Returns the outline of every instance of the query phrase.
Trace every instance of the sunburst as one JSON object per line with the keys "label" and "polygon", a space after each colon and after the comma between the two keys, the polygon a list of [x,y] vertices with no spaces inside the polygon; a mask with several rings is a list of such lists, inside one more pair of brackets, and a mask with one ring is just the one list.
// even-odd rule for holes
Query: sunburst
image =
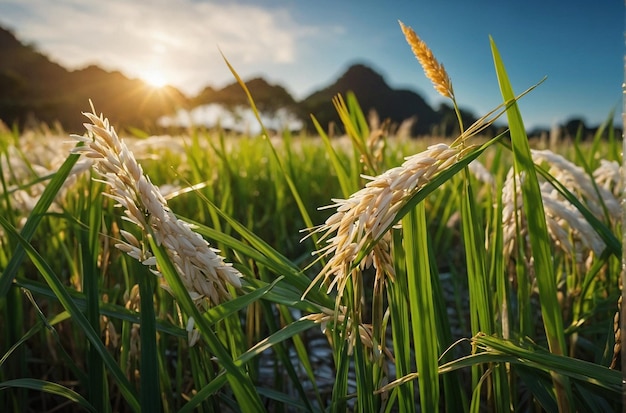
{"label": "sunburst", "polygon": [[142,80],[152,87],[155,88],[161,88],[167,85],[167,81],[166,77],[163,72],[162,72],[157,69],[153,69],[144,72],[141,76]]}

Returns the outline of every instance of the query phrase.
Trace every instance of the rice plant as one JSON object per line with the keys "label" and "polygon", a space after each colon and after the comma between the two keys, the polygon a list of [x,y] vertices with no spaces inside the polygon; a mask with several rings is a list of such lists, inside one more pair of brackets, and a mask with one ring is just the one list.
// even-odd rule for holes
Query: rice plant
{"label": "rice plant", "polygon": [[[621,155],[609,120],[589,144],[576,137],[574,144],[550,150],[530,146],[516,101],[535,87],[515,95],[493,39],[491,47],[503,103],[470,126],[462,122],[451,78],[424,41],[409,27],[399,23],[408,44],[438,93],[450,100],[458,115],[460,134],[452,139],[412,140],[395,136],[373,119],[368,122],[354,94],[333,98],[346,137],[332,139],[314,118],[319,139],[289,135],[231,136],[220,130],[193,130],[179,137],[125,138],[91,105],[84,134],[63,138],[1,130],[0,318],[0,404],[13,412],[62,409],[73,411],[359,411],[618,411],[622,405],[619,313],[622,246],[619,197],[624,187],[619,166]],[[488,140],[483,134],[488,126],[506,114],[509,130]],[[225,61],[247,94],[255,111],[254,100],[232,66]]]}

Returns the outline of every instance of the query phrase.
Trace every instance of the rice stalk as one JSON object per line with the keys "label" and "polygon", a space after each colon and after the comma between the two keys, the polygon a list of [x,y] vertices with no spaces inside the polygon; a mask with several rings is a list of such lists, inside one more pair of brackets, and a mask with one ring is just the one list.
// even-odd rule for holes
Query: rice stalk
{"label": "rice stalk", "polygon": [[51,268],[50,266],[25,238],[18,234],[15,229],[8,223],[4,217],[0,216],[0,223],[7,232],[11,233],[20,244],[25,254],[27,254],[46,281],[51,290],[56,297],[78,325],[81,332],[83,332],[91,345],[96,348],[104,363],[115,380],[116,380],[120,390],[133,411],[140,411],[140,405],[136,397],[135,392],[112,356],[102,343],[99,334],[92,328],[87,319],[74,300],[73,300],[65,286]]}
{"label": "rice stalk", "polygon": [[[106,194],[124,208],[124,219],[134,224],[140,229],[143,238],[140,242],[131,232],[119,231],[125,240],[115,246],[151,269],[153,273],[164,276],[160,280],[161,286],[172,294],[188,316],[186,327],[191,345],[198,339],[193,325],[198,324],[198,330],[223,366],[230,373],[228,379],[234,392],[242,406],[258,408],[262,404],[249,378],[234,364],[227,351],[202,317],[199,311],[232,299],[232,291],[241,288],[240,273],[230,264],[225,263],[218,250],[212,249],[204,238],[192,230],[189,224],[177,218],[169,208],[166,201],[158,189],[143,172],[132,153],[103,116],[98,117],[92,106],[92,113],[84,113],[91,123],[85,125],[88,131],[88,136],[71,135],[85,145],[74,148],[73,152],[83,154],[94,160],[93,169],[100,174],[112,193]],[[141,377],[142,395],[142,405],[159,411],[159,384],[155,326],[156,322],[153,310],[153,293],[151,279],[144,279],[139,282],[142,327],[140,331],[142,373]],[[231,339],[232,351],[238,346]],[[191,302],[195,308],[190,307]]]}
{"label": "rice stalk", "polygon": [[[399,167],[393,168],[376,177],[363,176],[370,180],[364,188],[351,195],[348,199],[332,199],[336,203],[325,208],[336,208],[337,212],[327,219],[323,225],[313,229],[314,233],[321,233],[320,241],[329,244],[315,253],[329,259],[311,285],[323,280],[329,292],[336,287],[339,296],[341,296],[359,253],[365,246],[381,238],[396,218],[396,214],[408,199],[436,175],[461,158],[466,151],[441,143],[429,147],[426,151],[407,157],[405,162]],[[388,273],[393,275],[394,271],[392,266],[388,265],[391,261],[385,258],[383,250],[379,250],[358,264],[362,270],[373,264],[384,266]]]}
{"label": "rice stalk", "polygon": [[[177,218],[169,208],[167,202],[158,189],[143,172],[142,168],[124,142],[105,118],[97,116],[92,106],[92,113],[83,113],[92,122],[84,125],[89,132],[88,136],[72,135],[74,139],[85,144],[72,149],[72,153],[83,154],[94,161],[94,169],[103,177],[103,182],[110,187],[111,193],[106,194],[124,208],[125,219],[140,228],[143,237],[147,237],[150,230],[155,234],[157,244],[165,246],[168,256],[174,264],[191,298],[200,306],[216,305],[232,298],[228,287],[241,288],[240,273],[230,264],[225,263],[217,250],[211,248],[206,240],[192,230],[188,224]],[[148,267],[157,274],[156,261],[145,242],[141,242],[130,232],[120,231],[125,240],[115,246]],[[161,286],[167,289],[167,284]]]}
{"label": "rice stalk", "polygon": [[454,99],[454,94],[450,78],[443,65],[435,57],[432,51],[426,44],[415,32],[412,28],[405,26],[402,22],[398,22],[415,56],[424,70],[426,76],[433,84],[438,93],[444,97]]}
{"label": "rice stalk", "polygon": [[[30,241],[46,212],[53,203],[56,198],[58,193],[63,187],[67,178],[70,174],[79,157],[78,155],[72,155],[67,158],[59,168],[42,193],[28,217],[21,230],[20,234],[26,241]],[[0,298],[5,297],[9,290],[19,268],[26,254],[22,246],[17,245],[10,259],[0,277]]]}
{"label": "rice stalk", "polygon": [[438,360],[440,354],[438,344],[437,325],[433,284],[431,280],[431,266],[429,260],[429,245],[424,203],[422,202],[402,219],[404,255],[406,259],[406,272],[408,288],[408,300],[417,370],[420,374],[419,386],[420,404],[422,411],[435,412],[439,411],[440,387],[438,373]]}
{"label": "rice stalk", "polygon": [[[504,102],[514,102],[507,108],[507,116],[509,124],[513,153],[515,173],[519,174],[525,173],[527,178],[522,181],[521,189],[523,200],[523,209],[527,220],[529,238],[533,262],[539,293],[544,327],[550,351],[555,354],[562,355],[566,353],[566,347],[561,310],[558,305],[556,279],[553,266],[551,253],[548,243],[548,233],[539,185],[531,156],[528,140],[521,115],[505,68],[494,40],[490,38],[493,59],[502,96]],[[569,380],[556,372],[551,373],[557,397],[557,401],[560,411],[570,410],[573,401],[572,390]]]}
{"label": "rice stalk", "polygon": [[[102,204],[93,201],[97,199],[101,185],[93,182],[89,187],[89,191],[86,195],[91,202],[87,202],[83,211],[84,222],[88,223],[89,231],[81,231],[78,236],[81,241],[81,257],[82,291],[84,291],[87,304],[86,316],[95,332],[101,328],[100,303],[100,280],[99,273],[100,233],[102,226]],[[109,391],[105,376],[104,365],[97,350],[93,346],[89,346],[87,357],[90,378],[88,382],[89,392],[89,398],[96,410],[104,412],[110,411],[107,401]]]}

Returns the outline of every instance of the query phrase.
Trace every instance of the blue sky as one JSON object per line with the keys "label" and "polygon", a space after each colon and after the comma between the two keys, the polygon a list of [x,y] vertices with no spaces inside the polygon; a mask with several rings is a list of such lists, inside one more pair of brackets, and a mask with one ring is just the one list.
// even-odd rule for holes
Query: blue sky
{"label": "blue sky", "polygon": [[191,95],[208,85],[220,87],[232,82],[233,78],[219,54],[220,49],[242,77],[262,76],[285,87],[299,99],[328,84],[355,62],[366,63],[381,73],[392,87],[413,89],[435,107],[444,100],[434,91],[411,52],[398,26],[398,19],[412,28],[429,46],[450,74],[459,104],[479,116],[501,103],[489,43],[489,35],[493,36],[503,58],[516,92],[521,92],[547,76],[547,80],[520,102],[527,128],[546,127],[573,117],[582,117],[590,126],[604,121],[612,109],[621,114],[622,106],[621,86],[624,79],[624,3],[620,0],[589,1],[533,0],[520,1],[454,0],[375,1],[287,0],[240,1],[154,0],[85,2],[78,0],[0,0],[0,25],[11,30],[22,40],[33,44],[55,61],[73,69],[94,63],[110,70],[119,70],[131,77],[159,78]]}

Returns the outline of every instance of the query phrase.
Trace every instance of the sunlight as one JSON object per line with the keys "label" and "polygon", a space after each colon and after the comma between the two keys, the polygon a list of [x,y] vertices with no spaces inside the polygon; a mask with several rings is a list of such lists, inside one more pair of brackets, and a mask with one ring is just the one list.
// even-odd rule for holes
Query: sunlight
{"label": "sunlight", "polygon": [[154,88],[160,88],[164,87],[167,83],[167,81],[163,73],[157,69],[153,69],[143,73],[141,76],[142,80],[146,82],[146,83]]}

